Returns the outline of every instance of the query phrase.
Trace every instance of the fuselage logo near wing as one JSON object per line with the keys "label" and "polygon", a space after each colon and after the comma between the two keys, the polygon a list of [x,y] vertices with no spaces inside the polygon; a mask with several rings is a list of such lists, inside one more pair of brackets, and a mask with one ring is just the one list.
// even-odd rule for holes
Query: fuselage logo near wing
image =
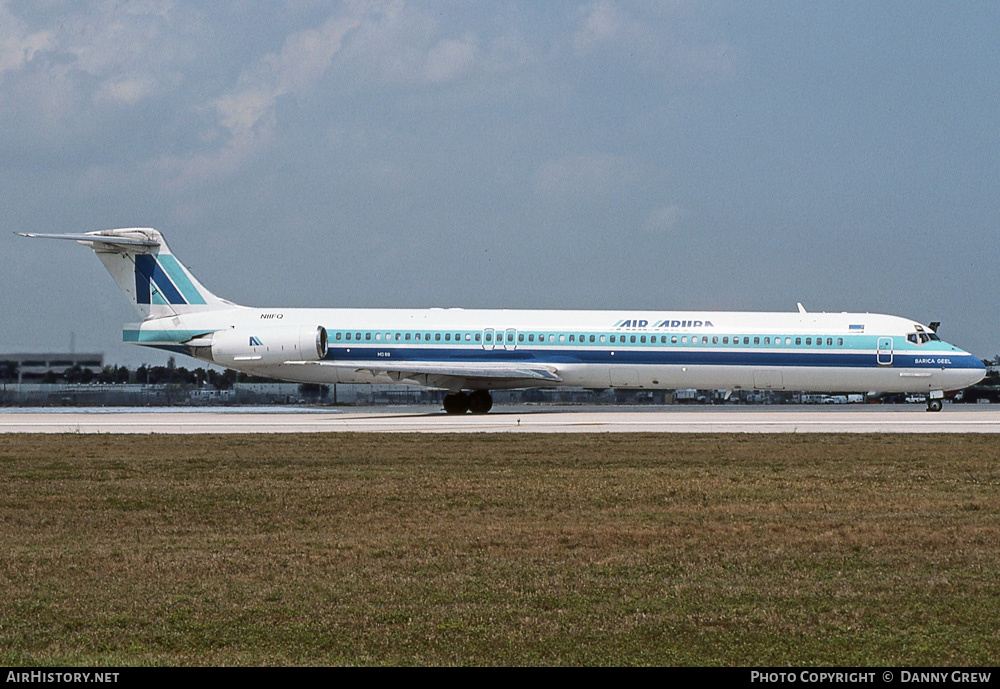
{"label": "fuselage logo near wing", "polygon": [[252,335],[249,339],[249,346],[254,347],[258,346],[262,346],[262,342],[257,337],[253,336]]}
{"label": "fuselage logo near wing", "polygon": [[174,257],[168,254],[160,255],[140,254],[135,257],[136,300],[140,304],[206,304],[205,300],[185,273],[183,269]]}

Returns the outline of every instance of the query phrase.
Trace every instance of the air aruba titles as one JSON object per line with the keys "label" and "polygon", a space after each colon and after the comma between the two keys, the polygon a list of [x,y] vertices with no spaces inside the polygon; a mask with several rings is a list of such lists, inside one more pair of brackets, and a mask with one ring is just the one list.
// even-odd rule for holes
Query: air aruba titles
{"label": "air aruba titles", "polygon": [[[663,319],[651,327],[656,328],[685,328],[714,327],[713,322],[706,320],[679,320]],[[645,319],[625,319],[615,323],[614,327],[619,328],[645,328],[649,327],[649,321]]]}

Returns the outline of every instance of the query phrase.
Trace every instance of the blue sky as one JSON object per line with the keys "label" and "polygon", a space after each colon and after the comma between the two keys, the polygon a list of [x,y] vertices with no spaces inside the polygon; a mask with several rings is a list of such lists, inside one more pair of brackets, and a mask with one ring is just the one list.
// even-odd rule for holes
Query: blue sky
{"label": "blue sky", "polygon": [[0,351],[69,349],[106,352],[109,362],[163,363],[165,355],[122,345],[121,325],[137,318],[99,262],[82,246],[17,238],[12,232],[75,232],[123,226],[155,226],[204,284],[219,295],[249,305],[763,310],[870,311],[943,322],[942,337],[984,357],[1000,354],[997,229],[1000,225],[1000,61],[996,57],[1000,7],[996,3],[894,2],[309,2],[232,3],[0,1],[0,213],[3,274],[0,278]]}

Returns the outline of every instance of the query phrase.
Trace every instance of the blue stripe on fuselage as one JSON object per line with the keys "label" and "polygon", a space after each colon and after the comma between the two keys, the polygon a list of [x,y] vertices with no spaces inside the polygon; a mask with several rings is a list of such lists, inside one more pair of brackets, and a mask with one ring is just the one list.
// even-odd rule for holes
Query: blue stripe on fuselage
{"label": "blue stripe on fuselage", "polygon": [[980,369],[983,363],[970,354],[935,353],[933,357],[918,353],[895,351],[892,366],[878,365],[875,353],[853,350],[809,352],[805,351],[727,350],[680,350],[639,348],[593,349],[556,349],[532,350],[527,348],[486,350],[471,348],[415,347],[368,347],[355,345],[351,347],[330,347],[326,359],[371,362],[375,367],[398,368],[408,361],[499,362],[504,361],[561,364],[606,364],[675,365],[768,366],[879,368],[959,368]]}

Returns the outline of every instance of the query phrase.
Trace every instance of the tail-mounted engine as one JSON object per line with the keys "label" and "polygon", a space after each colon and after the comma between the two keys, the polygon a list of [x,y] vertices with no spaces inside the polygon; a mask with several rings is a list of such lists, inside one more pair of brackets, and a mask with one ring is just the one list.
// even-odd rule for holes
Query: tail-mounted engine
{"label": "tail-mounted engine", "polygon": [[320,361],[326,356],[328,348],[327,330],[321,326],[266,326],[268,327],[247,328],[218,331],[211,335],[211,356],[213,361],[224,366],[233,364],[237,367],[245,363],[264,364],[278,364],[288,361]]}

